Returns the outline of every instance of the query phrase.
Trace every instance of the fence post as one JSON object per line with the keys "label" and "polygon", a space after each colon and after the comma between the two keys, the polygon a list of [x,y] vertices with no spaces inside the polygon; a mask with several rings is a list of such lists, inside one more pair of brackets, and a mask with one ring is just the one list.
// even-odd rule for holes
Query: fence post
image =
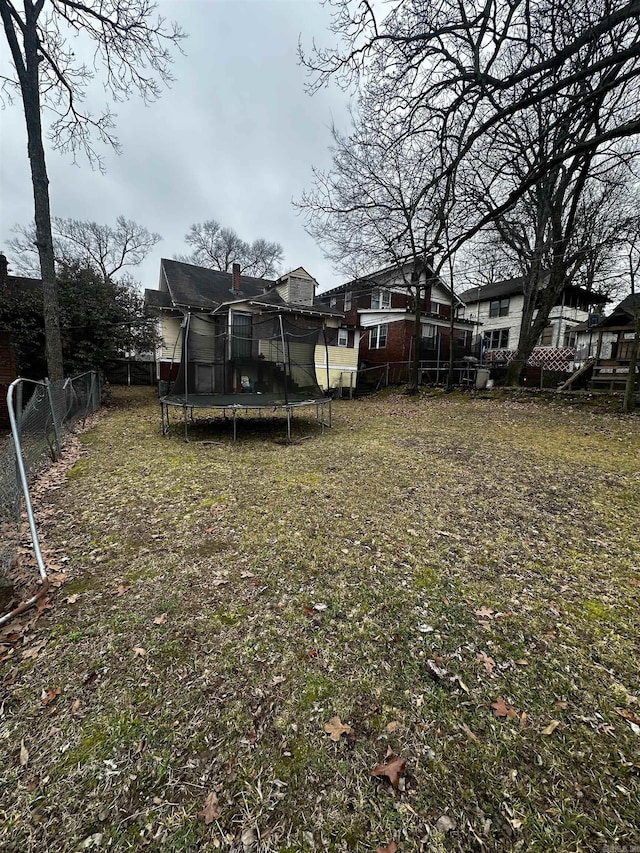
{"label": "fence post", "polygon": [[61,455],[61,450],[60,427],[59,425],[50,382],[48,378],[44,380],[46,389],[53,423],[57,455],[58,459]]}
{"label": "fence post", "polygon": [[389,364],[388,361],[386,365],[385,380],[385,387],[388,387],[389,383]]}

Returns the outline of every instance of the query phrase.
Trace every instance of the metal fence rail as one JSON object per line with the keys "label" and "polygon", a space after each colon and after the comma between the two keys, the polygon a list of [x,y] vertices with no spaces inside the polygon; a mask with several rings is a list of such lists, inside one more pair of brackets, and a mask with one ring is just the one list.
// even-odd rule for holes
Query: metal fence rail
{"label": "metal fence rail", "polygon": [[[40,552],[39,543],[31,506],[28,484],[47,460],[55,460],[61,455],[65,436],[80,421],[84,422],[87,416],[99,408],[101,389],[100,377],[95,370],[75,377],[51,383],[47,380],[37,381],[19,378],[10,385],[6,396],[11,426],[11,435],[0,449],[0,533],[0,576],[7,576],[16,559],[18,547],[23,501],[29,523],[33,549],[41,578],[46,579],[46,570]],[[0,617],[0,624],[8,619],[11,613]],[[31,602],[23,602],[22,607]]]}

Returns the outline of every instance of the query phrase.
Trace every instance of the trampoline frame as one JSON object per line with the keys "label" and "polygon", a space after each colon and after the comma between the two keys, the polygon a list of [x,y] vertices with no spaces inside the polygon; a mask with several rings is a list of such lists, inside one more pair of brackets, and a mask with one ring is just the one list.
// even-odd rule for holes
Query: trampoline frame
{"label": "trampoline frame", "polygon": [[[184,435],[184,441],[189,442],[188,431],[189,420],[195,424],[194,409],[222,411],[224,418],[229,410],[232,416],[233,430],[233,441],[237,441],[237,416],[239,412],[257,411],[260,418],[262,410],[269,409],[273,412],[285,410],[286,414],[287,426],[287,440],[291,440],[291,427],[294,409],[312,406],[316,407],[316,419],[321,425],[321,433],[323,436],[326,428],[332,428],[332,401],[330,397],[272,404],[261,403],[234,403],[216,404],[209,401],[201,403],[196,397],[182,403],[167,396],[160,399],[161,419],[161,427],[162,435],[167,435],[170,427],[169,411],[170,407],[183,409]],[[328,407],[328,420],[324,413]]]}

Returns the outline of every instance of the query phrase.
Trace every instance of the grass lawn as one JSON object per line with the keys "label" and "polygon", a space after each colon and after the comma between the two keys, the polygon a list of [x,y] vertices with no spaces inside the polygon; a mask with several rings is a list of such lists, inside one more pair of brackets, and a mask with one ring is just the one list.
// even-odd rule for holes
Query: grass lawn
{"label": "grass lawn", "polygon": [[[40,510],[47,548],[65,550],[69,579],[4,669],[0,766],[0,847],[3,851],[150,850],[183,851],[393,851],[588,851],[637,849],[640,838],[640,419],[568,405],[436,395],[414,400],[395,395],[334,404],[333,428],[321,436],[315,422],[296,415],[293,434],[306,440],[285,444],[283,422],[238,423],[239,442],[230,443],[230,430],[195,429],[187,445],[177,425],[168,437],[160,436],[158,403],[151,390],[117,390],[107,416],[82,436],[82,455],[61,487],[47,493]],[[388,757],[382,776],[370,772]]]}

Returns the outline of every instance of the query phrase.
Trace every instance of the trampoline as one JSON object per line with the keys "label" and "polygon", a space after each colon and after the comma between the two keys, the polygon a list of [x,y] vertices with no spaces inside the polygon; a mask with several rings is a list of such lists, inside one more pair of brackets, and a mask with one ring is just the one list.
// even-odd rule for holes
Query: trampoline
{"label": "trampoline", "polygon": [[188,312],[184,316],[174,354],[180,343],[180,357],[177,376],[160,400],[162,434],[169,434],[171,408],[182,410],[185,442],[189,440],[189,423],[195,420],[195,410],[220,410],[226,417],[229,412],[233,421],[233,441],[237,440],[237,417],[239,413],[257,412],[260,418],[263,410],[283,411],[286,416],[287,439],[291,440],[291,427],[294,409],[313,406],[322,431],[331,426],[331,398],[326,396],[317,381],[315,365],[315,351],[322,334],[327,349],[323,318],[300,316],[297,312],[285,313],[282,309],[254,312],[225,306],[212,314]]}

